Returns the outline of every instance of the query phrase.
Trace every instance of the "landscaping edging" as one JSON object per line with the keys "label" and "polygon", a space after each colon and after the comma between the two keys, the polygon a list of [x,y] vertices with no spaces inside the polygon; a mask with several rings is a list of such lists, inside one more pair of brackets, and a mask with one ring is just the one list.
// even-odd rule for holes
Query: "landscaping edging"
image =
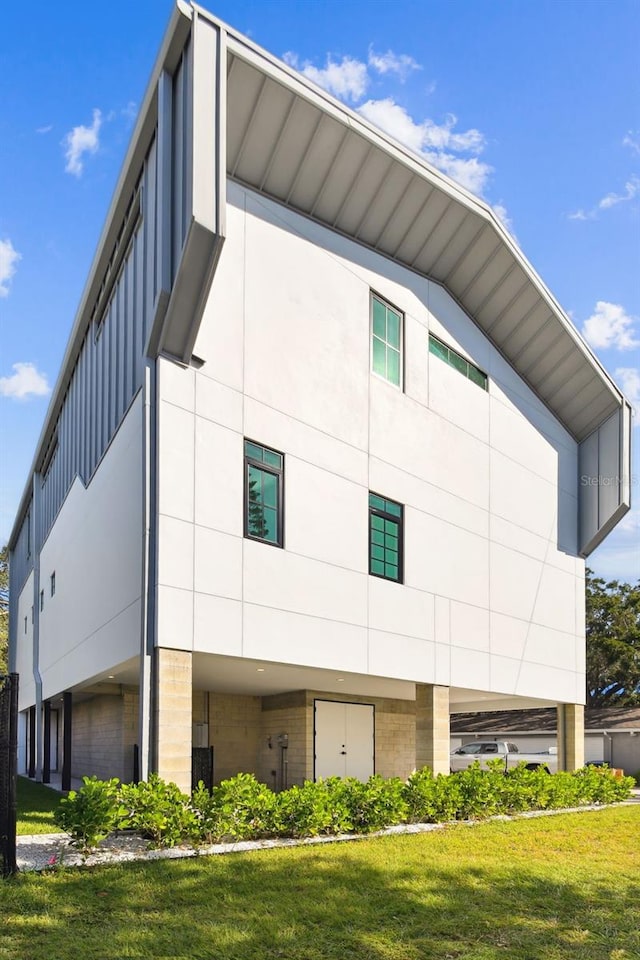
{"label": "landscaping edging", "polygon": [[89,867],[123,862],[148,861],[218,855],[276,848],[293,847],[362,840],[387,836],[425,833],[457,825],[474,826],[488,822],[516,820],[571,813],[592,812],[636,802],[636,799],[614,804],[595,804],[563,809],[525,811],[514,815],[498,815],[476,820],[457,820],[438,823],[402,824],[365,834],[343,834],[296,839],[278,838],[215,844],[198,847],[182,846],[149,850],[147,841],[138,835],[126,834],[109,836],[94,853],[83,854],[70,844],[69,835],[65,833],[18,836],[17,841],[17,864],[20,872],[39,872],[67,867]]}

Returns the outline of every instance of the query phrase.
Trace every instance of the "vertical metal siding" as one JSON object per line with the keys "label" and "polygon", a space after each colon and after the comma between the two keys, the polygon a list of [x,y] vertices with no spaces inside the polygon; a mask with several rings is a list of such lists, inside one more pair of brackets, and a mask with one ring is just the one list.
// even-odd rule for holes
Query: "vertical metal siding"
{"label": "vertical metal siding", "polygon": [[190,43],[185,49],[173,79],[173,148],[172,169],[173,221],[172,280],[175,278],[188,229],[191,206],[191,184],[189,174],[191,167],[192,145],[192,117],[190,92],[192,79]]}
{"label": "vertical metal siding", "polygon": [[44,541],[76,475],[87,483],[119,426],[130,403],[142,384],[143,352],[151,322],[156,291],[156,150],[154,141],[146,157],[141,184],[141,221],[133,232],[116,280],[96,331],[95,322],[90,325],[80,350],[55,429],[56,447],[46,468],[42,491],[42,510],[31,551],[27,547],[28,520],[26,515],[12,555],[12,587],[20,590],[33,565],[32,554]]}

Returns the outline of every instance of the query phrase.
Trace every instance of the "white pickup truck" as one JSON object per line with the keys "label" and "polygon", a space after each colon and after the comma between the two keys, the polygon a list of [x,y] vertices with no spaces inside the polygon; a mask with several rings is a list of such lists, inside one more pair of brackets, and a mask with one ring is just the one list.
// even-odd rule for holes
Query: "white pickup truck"
{"label": "white pickup truck", "polygon": [[524,762],[527,768],[532,770],[540,768],[551,774],[557,772],[557,755],[549,753],[521,753],[516,745],[510,742],[495,740],[491,741],[480,740],[467,743],[450,753],[450,767],[452,773],[465,770],[476,761],[480,762],[480,766],[486,768],[488,761],[499,759],[504,761],[505,770],[511,769]]}

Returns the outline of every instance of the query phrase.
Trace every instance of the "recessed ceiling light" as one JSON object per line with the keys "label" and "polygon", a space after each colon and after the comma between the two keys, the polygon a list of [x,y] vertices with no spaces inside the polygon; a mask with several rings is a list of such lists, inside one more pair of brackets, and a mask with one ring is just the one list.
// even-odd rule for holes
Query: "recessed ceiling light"
{"label": "recessed ceiling light", "polygon": [[114,675],[108,675],[108,679],[114,679]]}
{"label": "recessed ceiling light", "polygon": [[257,672],[265,672],[265,668],[257,668]]}
{"label": "recessed ceiling light", "polygon": [[338,679],[337,677],[337,682],[344,682],[344,678],[339,677]]}

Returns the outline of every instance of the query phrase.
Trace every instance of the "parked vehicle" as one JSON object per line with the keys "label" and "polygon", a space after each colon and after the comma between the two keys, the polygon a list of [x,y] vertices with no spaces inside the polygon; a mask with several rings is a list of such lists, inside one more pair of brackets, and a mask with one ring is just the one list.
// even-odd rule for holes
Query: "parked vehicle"
{"label": "parked vehicle", "polygon": [[505,741],[472,741],[458,748],[450,754],[450,767],[452,773],[467,769],[477,760],[483,768],[489,761],[501,758],[504,762],[505,770],[511,769],[524,762],[527,768],[532,770],[540,768],[554,774],[557,770],[557,756],[550,753],[522,753],[515,744]]}

